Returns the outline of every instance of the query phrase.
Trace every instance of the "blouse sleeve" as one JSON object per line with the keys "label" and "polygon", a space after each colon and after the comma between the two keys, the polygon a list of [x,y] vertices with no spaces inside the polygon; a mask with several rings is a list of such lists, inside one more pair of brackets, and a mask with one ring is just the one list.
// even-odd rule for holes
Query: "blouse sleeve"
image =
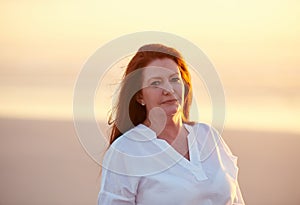
{"label": "blouse sleeve", "polygon": [[106,152],[102,162],[102,166],[101,181],[100,191],[98,195],[98,205],[135,205],[137,190],[138,189],[139,177],[129,173],[131,173],[128,169],[131,165],[126,157],[127,155],[120,151],[115,142],[110,147]]}
{"label": "blouse sleeve", "polygon": [[233,154],[228,146],[221,136],[220,136],[216,130],[213,130],[214,134],[215,134],[219,137],[216,137],[219,139],[218,146],[223,156],[224,156],[223,161],[227,170],[232,176],[234,179],[235,177],[236,189],[236,194],[233,203],[233,205],[245,205],[241,191],[239,186],[238,179],[238,173],[239,169],[237,163],[238,157],[234,155]]}
{"label": "blouse sleeve", "polygon": [[236,196],[234,200],[233,205],[245,205],[241,192],[238,182],[236,182],[237,185]]}
{"label": "blouse sleeve", "polygon": [[102,170],[102,174],[100,191],[98,197],[98,205],[135,205],[135,198],[136,192],[135,179],[130,176],[114,173],[114,172],[104,168]]}

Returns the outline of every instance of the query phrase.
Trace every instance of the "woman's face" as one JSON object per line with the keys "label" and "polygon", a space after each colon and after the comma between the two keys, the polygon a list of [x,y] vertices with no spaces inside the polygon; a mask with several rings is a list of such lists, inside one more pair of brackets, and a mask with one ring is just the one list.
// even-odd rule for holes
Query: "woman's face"
{"label": "woman's face", "polygon": [[182,111],[184,96],[184,86],[178,66],[173,60],[166,58],[163,59],[157,59],[152,61],[143,71],[143,88],[140,95],[139,100],[140,104],[145,104],[147,113],[148,115],[153,108],[162,108],[165,112],[166,116],[173,116],[180,113]]}

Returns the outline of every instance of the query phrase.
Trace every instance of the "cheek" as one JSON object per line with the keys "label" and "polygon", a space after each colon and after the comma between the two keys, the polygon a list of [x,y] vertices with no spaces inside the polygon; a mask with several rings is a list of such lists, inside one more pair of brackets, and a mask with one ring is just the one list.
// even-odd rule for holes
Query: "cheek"
{"label": "cheek", "polygon": [[184,88],[183,84],[178,84],[174,86],[174,89],[178,96],[179,94],[180,97],[184,95]]}
{"label": "cheek", "polygon": [[162,99],[160,98],[161,96],[162,91],[161,89],[149,88],[147,90],[147,88],[143,90],[143,98],[146,104],[150,105],[151,104],[156,104],[159,99]]}

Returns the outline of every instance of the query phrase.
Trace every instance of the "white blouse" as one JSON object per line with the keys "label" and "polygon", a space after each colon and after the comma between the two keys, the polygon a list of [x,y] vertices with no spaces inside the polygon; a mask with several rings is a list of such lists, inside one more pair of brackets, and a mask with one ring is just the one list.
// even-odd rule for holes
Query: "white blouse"
{"label": "white blouse", "polygon": [[106,153],[103,162],[101,187],[98,197],[98,205],[151,205],[155,204],[170,205],[244,205],[244,203],[237,179],[238,170],[237,163],[237,157],[233,155],[228,147],[221,137],[216,131],[206,124],[199,123],[192,126],[184,124],[189,133],[188,136],[188,143],[190,160],[188,160],[180,154],[164,140],[158,139],[154,131],[144,125],[141,124],[130,130],[114,141]]}

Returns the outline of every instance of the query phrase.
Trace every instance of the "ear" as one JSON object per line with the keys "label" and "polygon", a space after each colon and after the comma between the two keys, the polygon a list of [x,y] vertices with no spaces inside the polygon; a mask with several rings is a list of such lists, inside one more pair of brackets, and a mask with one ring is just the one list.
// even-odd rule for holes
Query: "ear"
{"label": "ear", "polygon": [[141,92],[138,92],[136,96],[136,101],[143,106],[145,105],[145,103],[143,99],[143,96]]}

